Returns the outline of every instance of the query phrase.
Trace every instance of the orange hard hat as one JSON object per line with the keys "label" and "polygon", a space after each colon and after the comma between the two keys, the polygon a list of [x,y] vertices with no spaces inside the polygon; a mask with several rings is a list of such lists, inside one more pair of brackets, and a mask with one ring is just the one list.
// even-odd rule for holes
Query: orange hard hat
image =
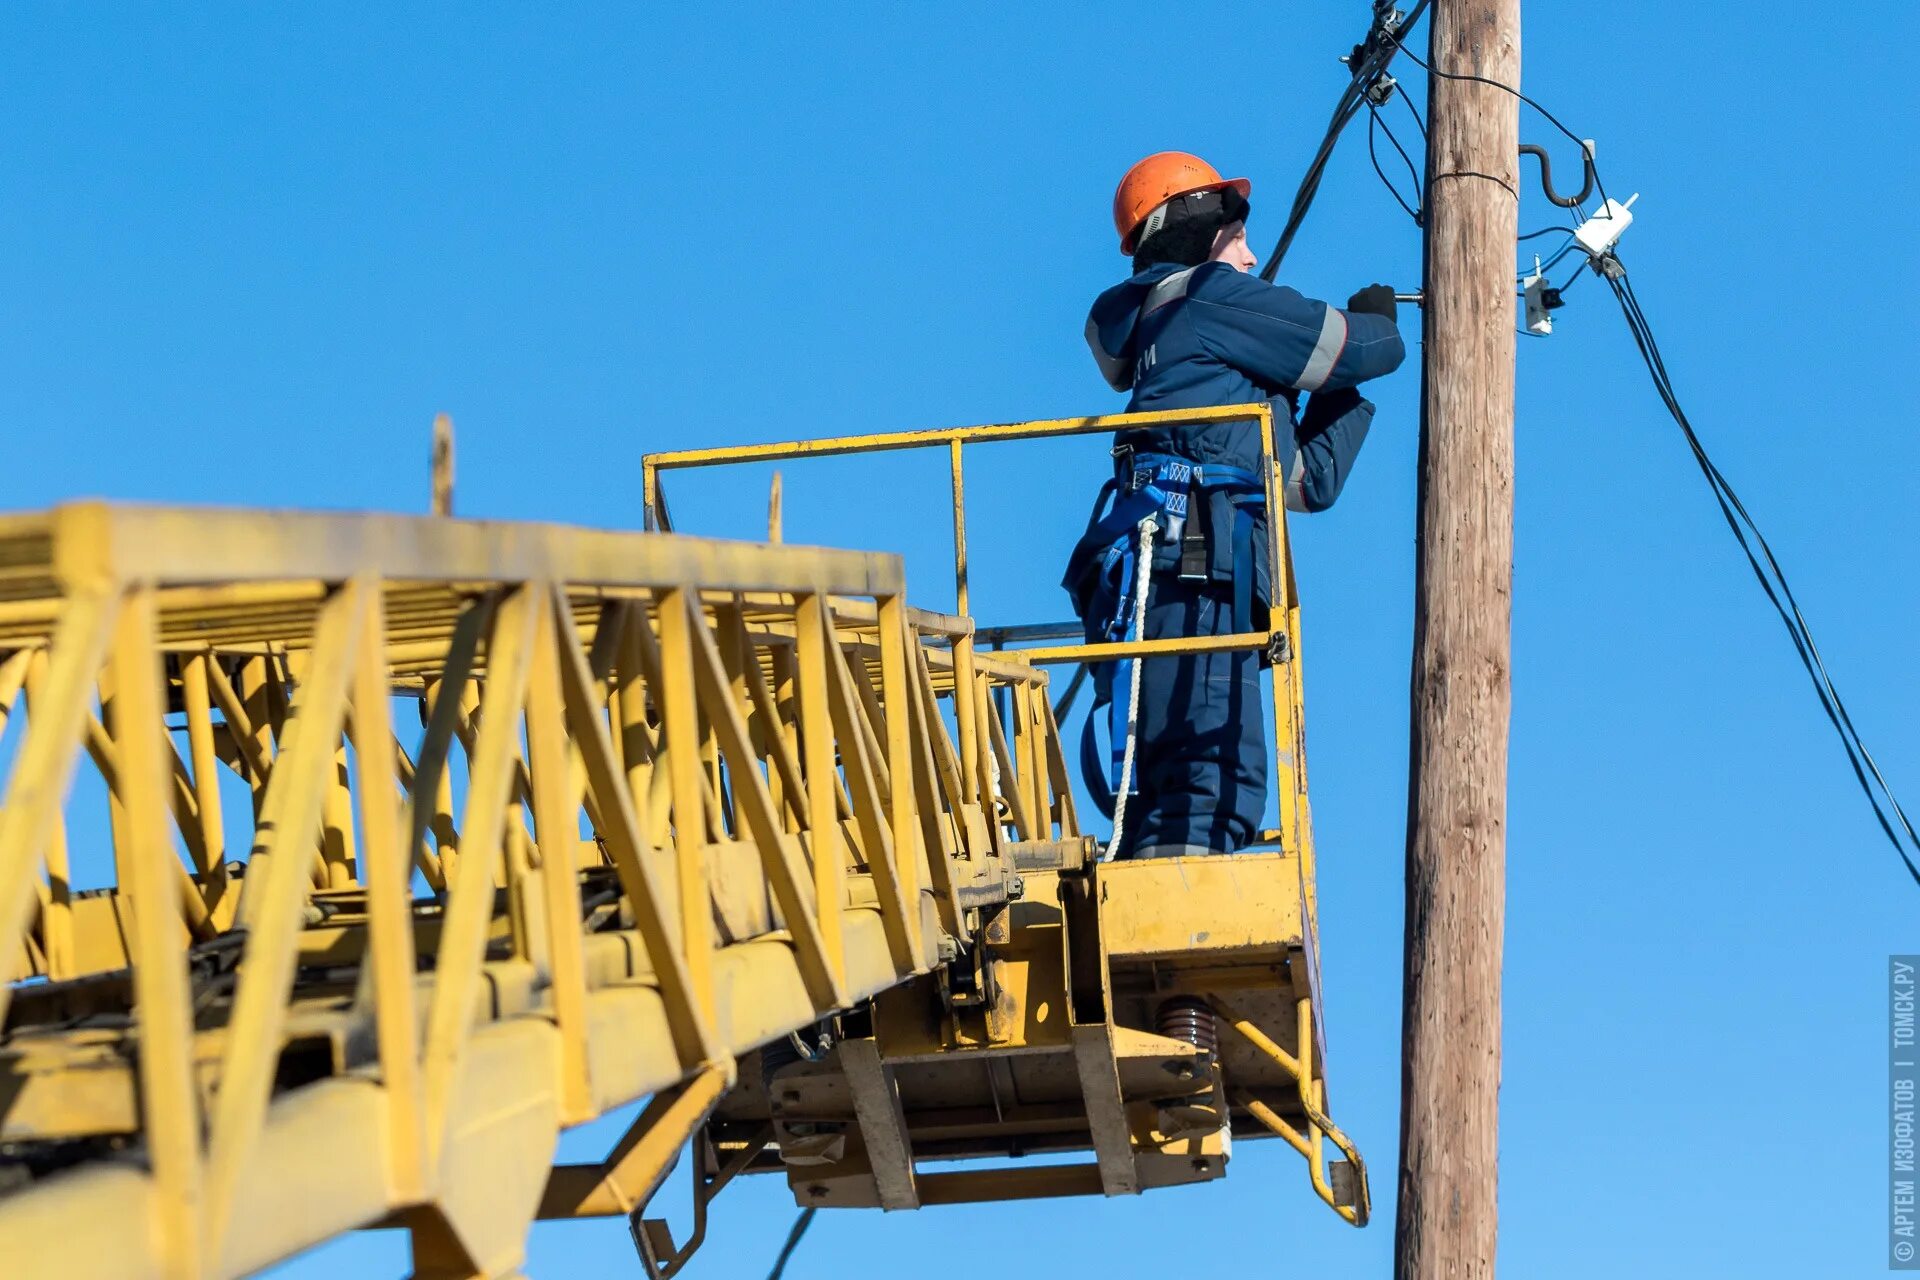
{"label": "orange hard hat", "polygon": [[1183,152],[1167,151],[1151,155],[1134,164],[1123,177],[1115,193],[1113,207],[1115,227],[1120,237],[1120,252],[1131,255],[1136,249],[1136,234],[1147,217],[1163,203],[1180,195],[1232,188],[1244,199],[1250,195],[1250,181],[1244,178],[1223,179],[1217,170],[1199,157]]}

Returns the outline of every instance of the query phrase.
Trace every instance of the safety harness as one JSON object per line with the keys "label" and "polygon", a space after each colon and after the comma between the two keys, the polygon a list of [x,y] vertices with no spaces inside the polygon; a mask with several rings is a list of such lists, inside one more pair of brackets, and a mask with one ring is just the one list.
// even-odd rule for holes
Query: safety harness
{"label": "safety harness", "polygon": [[[1139,638],[1149,580],[1138,559],[1149,546],[1153,571],[1177,568],[1181,581],[1231,583],[1233,631],[1252,631],[1256,568],[1254,537],[1257,519],[1264,507],[1264,487],[1254,471],[1133,449],[1124,445],[1115,449],[1115,475],[1101,487],[1084,535],[1071,555],[1063,584],[1073,596],[1089,644],[1114,643]],[[1129,765],[1134,697],[1116,698],[1116,690],[1132,690],[1137,683],[1131,658],[1089,664],[1095,696],[1081,738],[1081,766],[1092,799],[1103,815],[1114,817],[1116,796],[1138,788]],[[1104,766],[1097,725],[1104,717],[1108,722]],[[1141,537],[1142,522],[1152,520],[1158,537]]]}

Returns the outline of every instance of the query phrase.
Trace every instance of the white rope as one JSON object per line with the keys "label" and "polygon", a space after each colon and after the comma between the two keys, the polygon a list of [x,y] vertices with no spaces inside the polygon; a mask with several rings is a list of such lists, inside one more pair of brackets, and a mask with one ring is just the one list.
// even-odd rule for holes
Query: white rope
{"label": "white rope", "polygon": [[[1113,860],[1120,848],[1128,794],[1132,787],[1132,777],[1135,761],[1136,737],[1143,658],[1135,657],[1132,662],[1125,746],[1119,787],[1115,795],[1114,826],[1110,841],[1102,856],[1103,861]],[[1156,514],[1150,513],[1139,524],[1140,540],[1135,588],[1136,599],[1131,634],[1136,639],[1144,639],[1145,622],[1153,545],[1158,526]]]}

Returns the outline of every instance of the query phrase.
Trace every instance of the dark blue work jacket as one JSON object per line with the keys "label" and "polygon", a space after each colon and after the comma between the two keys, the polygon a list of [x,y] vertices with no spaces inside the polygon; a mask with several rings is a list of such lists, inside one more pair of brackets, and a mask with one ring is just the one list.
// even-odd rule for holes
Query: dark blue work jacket
{"label": "dark blue work jacket", "polygon": [[[1280,399],[1295,408],[1300,392],[1342,391],[1394,371],[1406,354],[1397,326],[1384,316],[1344,311],[1218,262],[1192,267],[1158,263],[1102,293],[1094,303],[1086,328],[1087,341],[1105,378],[1116,391],[1132,391],[1128,412],[1207,407]],[[1143,453],[1159,453],[1258,472],[1261,460],[1258,433],[1249,423],[1194,425],[1122,431],[1115,442]],[[1284,429],[1277,429],[1276,449],[1284,466],[1291,443]]]}
{"label": "dark blue work jacket", "polygon": [[[1405,356],[1397,327],[1383,316],[1348,313],[1218,263],[1189,268],[1158,264],[1099,296],[1085,329],[1090,348],[1112,388],[1132,393],[1128,411],[1179,410],[1272,400],[1288,507],[1317,511],[1335,500],[1374,412],[1354,387],[1396,369]],[[1142,637],[1239,634],[1267,625],[1266,488],[1257,429],[1245,422],[1134,429],[1117,436],[1116,465],[1062,579],[1091,643],[1132,637],[1138,610],[1136,527],[1151,513],[1159,519]],[[1128,811],[1130,851],[1233,851],[1256,838],[1266,794],[1258,660],[1249,652],[1140,659],[1137,809]],[[1092,665],[1095,700],[1082,737],[1082,767],[1096,805],[1112,815],[1133,728],[1128,664],[1112,661]],[[1109,740],[1104,762],[1097,738],[1104,719]]]}

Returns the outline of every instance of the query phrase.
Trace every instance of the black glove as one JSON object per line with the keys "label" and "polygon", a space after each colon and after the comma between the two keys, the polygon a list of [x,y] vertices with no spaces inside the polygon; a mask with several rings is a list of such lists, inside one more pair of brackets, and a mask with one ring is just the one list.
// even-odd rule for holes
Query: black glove
{"label": "black glove", "polygon": [[1376,283],[1359,290],[1349,299],[1346,309],[1352,312],[1375,314],[1384,317],[1397,324],[1397,306],[1394,290],[1391,286]]}

